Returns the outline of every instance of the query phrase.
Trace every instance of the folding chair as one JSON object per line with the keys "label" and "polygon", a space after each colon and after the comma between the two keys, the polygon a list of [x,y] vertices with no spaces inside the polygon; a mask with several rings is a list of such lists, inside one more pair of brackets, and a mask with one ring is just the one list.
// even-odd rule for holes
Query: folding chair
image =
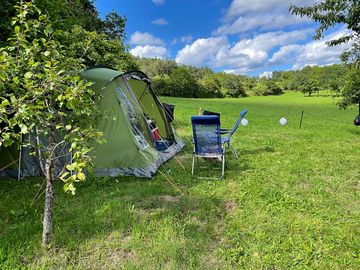
{"label": "folding chair", "polygon": [[221,140],[220,117],[216,115],[209,115],[207,116],[192,116],[191,121],[192,122],[194,149],[192,156],[192,175],[194,175],[195,159],[196,157],[200,157],[210,159],[220,159],[222,163],[222,173],[220,178],[224,178],[225,160],[225,145],[222,144]]}
{"label": "folding chair", "polygon": [[227,136],[221,138],[221,143],[224,144],[226,143],[229,147],[233,154],[236,159],[238,159],[238,155],[235,149],[232,147],[231,142],[231,138],[237,129],[241,121],[244,117],[247,114],[248,110],[243,110],[240,114],[238,119],[233,128],[231,129],[222,129],[220,130],[221,134],[227,134]]}

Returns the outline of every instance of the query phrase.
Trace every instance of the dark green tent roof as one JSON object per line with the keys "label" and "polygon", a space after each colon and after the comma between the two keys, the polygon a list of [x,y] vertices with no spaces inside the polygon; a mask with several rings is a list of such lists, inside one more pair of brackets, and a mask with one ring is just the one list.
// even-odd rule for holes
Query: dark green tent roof
{"label": "dark green tent roof", "polygon": [[90,68],[85,70],[81,72],[81,76],[85,79],[86,79],[95,83],[95,88],[100,89],[104,87],[113,79],[118,76],[122,75],[124,73],[115,70],[103,67],[93,67],[95,68]]}

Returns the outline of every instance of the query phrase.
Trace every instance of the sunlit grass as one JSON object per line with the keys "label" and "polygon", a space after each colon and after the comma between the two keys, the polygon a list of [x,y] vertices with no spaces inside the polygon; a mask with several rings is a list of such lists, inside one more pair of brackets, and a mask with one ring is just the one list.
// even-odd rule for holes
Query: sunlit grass
{"label": "sunlit grass", "polygon": [[[76,196],[64,194],[60,182],[57,186],[54,245],[52,251],[45,255],[40,249],[41,231],[42,200],[32,202],[43,180],[36,178],[19,181],[0,179],[0,269],[30,268],[57,269],[292,269],[360,269],[360,148],[360,129],[351,124],[357,113],[356,108],[340,112],[331,97],[305,97],[295,92],[276,97],[253,97],[238,99],[194,99],[162,98],[167,102],[175,104],[175,126],[188,145],[176,158],[187,168],[185,172],[174,158],[159,169],[177,184],[184,195],[175,190],[159,173],[151,180],[128,177],[93,179],[79,186]],[[221,112],[222,127],[232,127],[241,109],[250,109],[248,114],[249,126],[241,126],[232,139],[241,159],[235,160],[228,151],[226,175],[225,180],[210,180],[191,177],[191,134],[190,117],[198,112],[199,107]],[[288,124],[282,127],[278,120],[283,116],[287,118]],[[298,128],[302,110],[304,114],[302,127]]]}

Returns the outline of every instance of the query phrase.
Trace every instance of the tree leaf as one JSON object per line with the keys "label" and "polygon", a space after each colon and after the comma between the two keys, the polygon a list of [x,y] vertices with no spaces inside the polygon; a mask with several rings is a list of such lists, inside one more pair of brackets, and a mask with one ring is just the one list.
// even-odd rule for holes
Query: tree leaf
{"label": "tree leaf", "polygon": [[81,181],[84,181],[85,179],[86,178],[84,173],[81,172],[77,174],[77,178]]}
{"label": "tree leaf", "polygon": [[29,71],[27,72],[26,72],[24,76],[26,79],[30,79],[32,77],[33,73]]}
{"label": "tree leaf", "polygon": [[20,125],[21,131],[19,131],[23,134],[27,134],[28,132],[28,127],[26,125],[22,124]]}

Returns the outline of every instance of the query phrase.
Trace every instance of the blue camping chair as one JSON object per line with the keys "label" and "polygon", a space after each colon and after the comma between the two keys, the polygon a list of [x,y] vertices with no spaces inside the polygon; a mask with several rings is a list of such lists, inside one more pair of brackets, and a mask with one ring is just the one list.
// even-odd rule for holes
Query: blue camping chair
{"label": "blue camping chair", "polygon": [[243,110],[240,114],[238,119],[233,128],[231,129],[221,129],[220,131],[222,135],[226,134],[227,136],[221,138],[221,143],[224,144],[226,143],[229,147],[233,154],[236,159],[238,159],[238,155],[235,149],[232,147],[231,142],[231,138],[237,129],[241,121],[244,117],[247,114],[248,110]]}
{"label": "blue camping chair", "polygon": [[201,157],[209,159],[220,159],[222,163],[222,170],[221,179],[224,175],[225,161],[225,146],[222,142],[221,136],[220,121],[220,117],[217,115],[207,115],[205,116],[192,116],[191,120],[192,124],[194,144],[194,149],[192,157],[192,175],[194,175],[195,159],[197,157]]}

